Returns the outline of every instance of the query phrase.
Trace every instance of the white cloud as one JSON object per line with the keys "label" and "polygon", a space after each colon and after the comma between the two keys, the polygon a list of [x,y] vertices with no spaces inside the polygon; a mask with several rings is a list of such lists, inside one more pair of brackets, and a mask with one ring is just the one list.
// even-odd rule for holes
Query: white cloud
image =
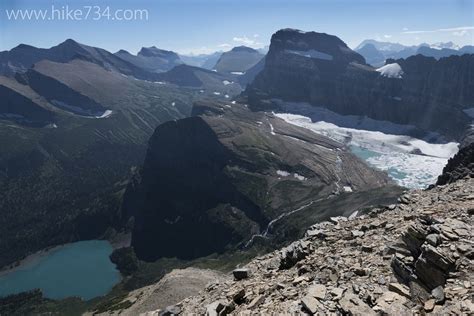
{"label": "white cloud", "polygon": [[[233,41],[243,45],[251,47],[258,48],[262,47],[263,45],[262,43],[258,42],[257,37],[259,36],[253,37],[255,38],[250,38],[246,36],[241,36],[243,37],[233,37]],[[257,35],[259,34],[254,34]]]}
{"label": "white cloud", "polygon": [[463,30],[459,31],[454,31],[452,34],[452,35],[462,37],[466,35],[467,33],[468,35],[468,31],[466,30]]}
{"label": "white cloud", "polygon": [[210,54],[215,52],[217,50],[214,48],[204,46],[200,47],[191,48],[183,49],[179,49],[175,51],[178,53],[184,55],[191,55]]}
{"label": "white cloud", "polygon": [[406,31],[410,30],[406,27],[405,27],[401,30]]}
{"label": "white cloud", "polygon": [[446,32],[459,32],[471,30],[474,30],[474,26],[462,26],[464,27],[445,28],[433,30],[425,30],[409,31],[405,31],[401,33],[408,34],[418,34],[427,33]]}
{"label": "white cloud", "polygon": [[388,34],[384,35],[384,38],[388,39],[392,37],[392,35],[386,35]]}
{"label": "white cloud", "polygon": [[233,47],[231,46],[233,45],[226,43],[221,43],[223,44],[219,44],[218,47],[225,48]]}

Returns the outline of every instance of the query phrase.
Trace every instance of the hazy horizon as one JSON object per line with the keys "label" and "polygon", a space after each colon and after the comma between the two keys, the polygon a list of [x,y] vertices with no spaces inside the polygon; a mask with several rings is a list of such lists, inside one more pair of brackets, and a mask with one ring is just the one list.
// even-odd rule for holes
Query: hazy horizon
{"label": "hazy horizon", "polygon": [[[269,45],[272,34],[280,29],[289,28],[328,33],[339,37],[353,49],[366,38],[412,46],[423,43],[452,42],[460,46],[474,45],[473,1],[460,0],[454,1],[439,0],[435,1],[385,1],[363,0],[359,1],[339,0],[334,1],[322,0],[295,0],[290,7],[285,1],[250,0],[236,1],[196,0],[174,1],[167,0],[151,1],[102,0],[74,2],[69,1],[27,0],[5,0],[0,5],[0,51],[9,50],[21,43],[44,48],[54,46],[70,38],[87,45],[101,47],[113,52],[123,49],[135,54],[143,47],[154,46],[184,54],[198,54],[229,50],[233,47],[243,45],[258,49]],[[19,10],[51,10],[53,4],[55,9],[65,11],[82,10],[86,7],[100,8],[104,14],[106,8],[110,11],[125,10],[146,12],[146,18],[118,21],[104,15],[95,21],[91,19],[94,9],[86,20],[10,19],[6,15]]]}

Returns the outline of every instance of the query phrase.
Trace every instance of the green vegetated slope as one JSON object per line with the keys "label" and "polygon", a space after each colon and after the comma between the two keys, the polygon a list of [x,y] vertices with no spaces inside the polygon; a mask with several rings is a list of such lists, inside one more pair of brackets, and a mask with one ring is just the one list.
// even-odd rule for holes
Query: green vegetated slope
{"label": "green vegetated slope", "polygon": [[[0,266],[10,263],[29,253],[48,246],[81,239],[95,238],[103,234],[107,227],[112,226],[120,221],[119,209],[122,191],[133,167],[141,164],[145,154],[148,139],[156,127],[163,122],[188,116],[194,99],[200,95],[198,91],[170,85],[159,84],[131,79],[82,60],[74,60],[65,64],[42,61],[20,78],[21,84],[10,78],[1,78],[0,87],[8,86],[15,96],[31,100],[35,106],[52,114],[40,127],[31,125],[28,119],[19,120],[4,118],[0,121],[0,208]],[[92,100],[111,113],[107,118],[97,118],[74,114],[64,108],[55,107],[53,98],[70,96],[64,95],[43,97],[39,92],[38,82],[52,84],[51,90],[54,95],[54,85],[63,85],[84,97]],[[41,78],[33,82],[32,74]]]}

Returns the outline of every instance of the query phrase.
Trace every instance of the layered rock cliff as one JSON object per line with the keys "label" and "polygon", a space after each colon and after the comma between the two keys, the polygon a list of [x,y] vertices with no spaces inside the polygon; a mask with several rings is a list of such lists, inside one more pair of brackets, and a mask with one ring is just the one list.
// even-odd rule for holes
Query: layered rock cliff
{"label": "layered rock cliff", "polygon": [[[419,55],[410,57],[405,60],[387,60],[386,66],[376,69],[366,64],[363,57],[350,49],[346,44],[337,37],[321,33],[284,29],[273,34],[269,52],[266,57],[265,66],[247,90],[249,101],[254,108],[264,108],[266,99],[278,98],[289,101],[307,102],[313,105],[325,107],[340,114],[367,116],[374,119],[415,126],[426,134],[432,131],[438,132],[450,139],[460,139],[470,122],[469,118],[462,110],[474,102],[474,81],[470,75],[474,70],[474,55],[452,56],[438,61],[433,58]],[[449,120],[444,119],[449,116]]]}
{"label": "layered rock cliff", "polygon": [[445,167],[444,166],[443,172],[438,178],[437,184],[442,185],[456,181],[463,178],[474,178],[474,124],[466,133],[461,143],[459,152],[455,156],[450,159]]}

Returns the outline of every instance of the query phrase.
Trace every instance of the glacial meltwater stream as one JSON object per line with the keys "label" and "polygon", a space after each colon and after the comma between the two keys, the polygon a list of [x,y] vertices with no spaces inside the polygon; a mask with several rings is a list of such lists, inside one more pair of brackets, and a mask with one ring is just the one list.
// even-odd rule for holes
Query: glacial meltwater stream
{"label": "glacial meltwater stream", "polygon": [[44,296],[48,298],[57,299],[74,296],[87,300],[104,295],[110,291],[114,285],[120,281],[120,275],[108,256],[114,251],[109,242],[101,240],[93,240],[73,243],[58,247],[46,253],[34,257],[12,271],[1,272],[0,277],[0,297],[38,288],[42,290]]}

